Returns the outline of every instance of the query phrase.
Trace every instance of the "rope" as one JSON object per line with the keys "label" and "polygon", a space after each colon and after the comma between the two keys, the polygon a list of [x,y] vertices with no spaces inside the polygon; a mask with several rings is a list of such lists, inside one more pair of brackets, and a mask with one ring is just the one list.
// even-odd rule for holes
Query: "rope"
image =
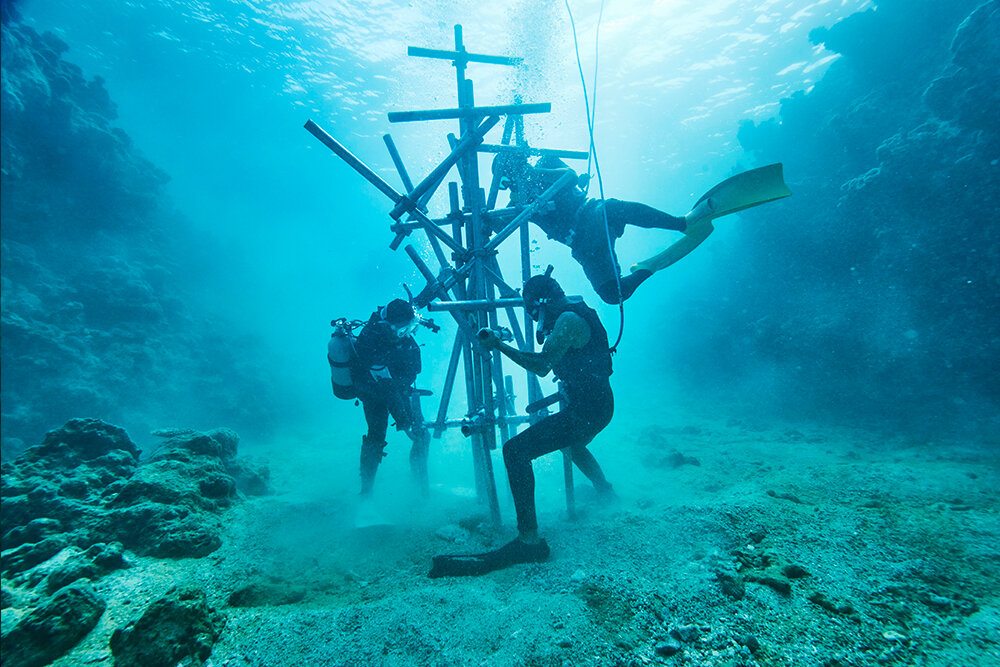
{"label": "rope", "polygon": [[[594,124],[596,115],[597,74],[598,68],[599,42],[599,32],[604,10],[604,0],[602,0],[597,25],[595,31],[595,56],[594,75],[592,87],[594,98],[594,103],[592,107],[588,97],[588,91],[582,67],[576,28],[569,0],[564,0],[571,24],[577,63],[583,90],[590,143],[587,172],[589,177],[592,163],[596,173],[601,201],[605,200],[602,177],[598,159],[594,135]],[[620,318],[618,334],[614,344],[610,346],[611,353],[615,352],[623,336],[624,324],[624,307],[622,295],[620,268],[615,255],[606,208],[603,204],[601,208],[603,216],[609,255],[615,274]]]}

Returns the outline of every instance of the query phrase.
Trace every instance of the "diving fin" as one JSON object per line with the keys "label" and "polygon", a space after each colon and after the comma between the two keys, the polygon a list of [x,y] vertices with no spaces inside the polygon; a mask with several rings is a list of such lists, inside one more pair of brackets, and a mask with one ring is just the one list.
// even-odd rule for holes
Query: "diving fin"
{"label": "diving fin", "polygon": [[792,194],[783,179],[783,165],[779,162],[735,175],[721,182],[706,193],[696,203],[692,213],[698,210],[699,205],[708,200],[710,207],[709,213],[713,219],[785,197]]}
{"label": "diving fin", "polygon": [[783,178],[783,166],[779,162],[735,175],[719,183],[703,195],[685,217],[687,224],[685,236],[660,253],[631,267],[631,272],[646,271],[653,273],[678,261],[703,242],[714,230],[712,220],[736,212],[792,195]]}
{"label": "diving fin", "polygon": [[545,540],[532,544],[525,543],[518,538],[500,548],[486,553],[462,555],[439,555],[433,557],[432,568],[428,575],[431,579],[452,576],[478,576],[519,563],[542,562],[550,556],[550,550]]}

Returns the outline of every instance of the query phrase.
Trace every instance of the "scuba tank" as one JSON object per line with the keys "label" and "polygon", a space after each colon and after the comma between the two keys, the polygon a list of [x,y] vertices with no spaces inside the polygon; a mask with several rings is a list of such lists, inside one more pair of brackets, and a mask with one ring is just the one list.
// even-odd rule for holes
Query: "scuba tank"
{"label": "scuba tank", "polygon": [[342,317],[331,322],[334,329],[328,344],[328,359],[331,369],[331,377],[333,393],[338,398],[347,400],[356,398],[356,391],[351,376],[351,366],[356,358],[356,353],[354,347],[355,336],[352,331],[361,322],[351,322]]}

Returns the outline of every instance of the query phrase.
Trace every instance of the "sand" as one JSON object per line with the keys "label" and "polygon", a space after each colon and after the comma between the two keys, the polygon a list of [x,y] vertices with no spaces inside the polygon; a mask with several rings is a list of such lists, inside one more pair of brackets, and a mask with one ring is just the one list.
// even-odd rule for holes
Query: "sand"
{"label": "sand", "polygon": [[207,558],[168,561],[130,556],[131,568],[108,575],[96,587],[110,604],[97,629],[56,665],[112,663],[106,639],[175,584],[197,583],[229,620],[207,664],[218,666],[345,665],[1000,665],[1000,460],[997,441],[915,440],[865,429],[687,415],[684,420],[617,421],[592,445],[620,496],[617,503],[601,506],[581,475],[576,474],[576,512],[568,516],[559,453],[536,462],[538,519],[553,552],[548,563],[521,565],[476,578],[428,579],[433,554],[477,551],[498,546],[513,537],[512,512],[498,453],[494,453],[504,526],[494,527],[486,507],[460,479],[471,474],[467,445],[457,434],[433,442],[432,497],[422,501],[406,481],[406,439],[394,433],[377,483],[375,509],[393,525],[355,528],[358,501],[355,488],[356,446],[307,440],[258,446],[253,454],[268,457],[278,493],[243,501],[227,515],[224,546]]}

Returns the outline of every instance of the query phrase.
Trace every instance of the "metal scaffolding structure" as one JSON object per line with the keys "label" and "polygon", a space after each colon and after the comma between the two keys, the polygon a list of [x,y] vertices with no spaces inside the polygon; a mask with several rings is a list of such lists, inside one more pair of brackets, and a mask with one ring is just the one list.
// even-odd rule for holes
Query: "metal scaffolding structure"
{"label": "metal scaffolding structure", "polygon": [[[398,191],[312,120],[304,124],[306,129],[393,202],[390,229],[395,235],[389,247],[395,251],[412,232],[425,232],[439,269],[435,273],[411,243],[403,248],[427,283],[413,300],[415,307],[447,313],[458,325],[436,417],[427,424],[437,438],[447,428],[459,428],[470,437],[477,495],[488,504],[493,522],[501,523],[491,452],[497,448],[497,435],[504,442],[516,433],[518,426],[540,419],[554,400],[543,398],[537,376],[526,371],[528,392],[526,414],[518,414],[514,404],[513,377],[504,373],[502,354],[485,351],[476,343],[476,332],[485,327],[499,329],[501,313],[519,350],[534,350],[534,324],[524,311],[519,291],[506,282],[496,256],[501,244],[519,232],[520,283],[531,276],[529,219],[561,189],[575,182],[573,174],[567,173],[533,201],[496,210],[500,173],[494,173],[487,193],[480,183],[479,154],[512,153],[586,159],[588,152],[533,148],[525,141],[523,115],[550,112],[551,103],[475,106],[474,86],[466,71],[470,63],[504,66],[520,66],[522,59],[469,53],[463,43],[461,25],[454,26],[454,51],[409,47],[407,55],[449,62],[456,70],[457,108],[388,113],[390,123],[457,119],[460,132],[447,135],[451,152],[415,186],[389,133],[382,137],[405,190]],[[448,177],[454,167],[460,180],[448,182],[450,211],[444,218],[432,219],[427,214],[427,203]],[[464,375],[468,412],[461,418],[449,417],[449,406],[460,364]],[[568,510],[573,514],[572,469],[568,451],[563,451]],[[486,136],[504,119],[500,144],[485,143]]]}

